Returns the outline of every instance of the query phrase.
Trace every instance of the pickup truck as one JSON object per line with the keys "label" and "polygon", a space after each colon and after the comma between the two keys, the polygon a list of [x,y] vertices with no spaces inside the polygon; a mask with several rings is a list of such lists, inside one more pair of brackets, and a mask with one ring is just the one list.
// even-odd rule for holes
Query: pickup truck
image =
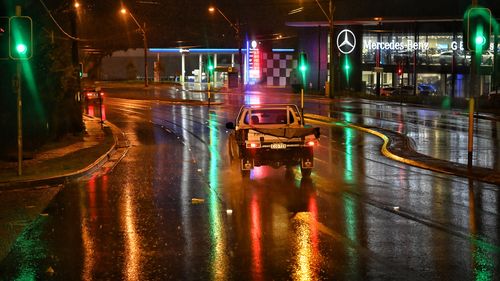
{"label": "pickup truck", "polygon": [[317,146],[320,133],[319,128],[315,127],[305,126],[303,118],[296,105],[292,104],[263,104],[259,105],[245,105],[241,107],[235,123],[231,122],[226,124],[226,128],[231,130],[228,141],[229,156],[233,160],[239,160],[240,169],[243,176],[249,176],[251,170],[257,166],[267,165],[276,168],[284,166],[288,169],[300,164],[301,172],[303,177],[309,177],[314,164],[314,155],[313,147]]}

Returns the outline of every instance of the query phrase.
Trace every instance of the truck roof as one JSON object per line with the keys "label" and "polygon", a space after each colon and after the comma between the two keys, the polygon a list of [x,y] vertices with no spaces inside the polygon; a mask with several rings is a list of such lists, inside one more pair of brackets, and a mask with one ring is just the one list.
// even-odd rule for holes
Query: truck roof
{"label": "truck roof", "polygon": [[297,108],[297,105],[293,104],[251,104],[247,105],[243,105],[242,108],[254,109],[267,108],[280,108],[293,107]]}

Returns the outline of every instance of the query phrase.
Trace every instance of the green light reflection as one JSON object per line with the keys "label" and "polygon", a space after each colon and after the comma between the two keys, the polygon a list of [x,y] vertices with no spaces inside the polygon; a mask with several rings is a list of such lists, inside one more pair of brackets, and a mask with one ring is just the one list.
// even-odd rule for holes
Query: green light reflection
{"label": "green light reflection", "polygon": [[[345,194],[343,197],[346,235],[349,240],[355,243],[357,242],[357,234],[356,203],[352,197],[352,196]],[[346,127],[344,128],[345,138],[345,160],[344,179],[346,183],[351,184],[355,182],[354,175],[354,149],[353,144],[355,136],[354,129]],[[357,272],[356,269],[359,263],[356,251],[351,247],[347,246],[346,250],[349,260],[350,272]],[[344,120],[348,123],[352,123],[352,114],[344,111]]]}
{"label": "green light reflection", "polygon": [[224,227],[224,222],[222,216],[221,216],[220,203],[216,192],[219,187],[219,183],[218,179],[219,173],[218,164],[220,159],[218,147],[220,140],[218,134],[218,127],[217,118],[215,113],[210,113],[208,121],[209,133],[209,151],[210,155],[209,174],[210,189],[209,202],[210,235],[212,243],[212,252],[210,260],[211,268],[212,280],[228,280],[228,268],[227,249]]}
{"label": "green light reflection", "polygon": [[[345,138],[345,161],[344,176],[344,180],[348,183],[352,183],[354,182],[353,159],[353,145],[354,133],[354,129],[349,128],[345,127],[347,128],[344,128]],[[344,117],[344,120],[349,123],[351,122],[352,118],[352,114],[350,113],[345,112],[343,113]]]}
{"label": "green light reflection", "polygon": [[28,88],[28,93],[31,94],[32,99],[34,102],[36,116],[36,120],[40,120],[45,122],[46,118],[45,114],[40,97],[39,91],[37,87],[37,84],[35,80],[33,72],[32,67],[29,61],[23,61],[22,64],[23,79],[25,80],[25,84]]}

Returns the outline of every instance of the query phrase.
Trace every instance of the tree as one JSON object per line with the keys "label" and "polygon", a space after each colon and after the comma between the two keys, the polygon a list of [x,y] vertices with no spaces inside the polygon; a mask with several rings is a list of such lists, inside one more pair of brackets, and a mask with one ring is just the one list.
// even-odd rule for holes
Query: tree
{"label": "tree", "polygon": [[[64,35],[52,20],[39,1],[21,1],[22,15],[31,17],[33,21],[33,32],[34,50],[32,59],[21,63],[22,73],[23,127],[23,147],[27,150],[35,150],[48,141],[60,138],[67,134],[78,134],[83,132],[82,110],[80,104],[75,98],[78,88],[77,66],[72,62],[72,44],[71,39]],[[6,156],[11,151],[15,151],[17,144],[15,140],[17,136],[16,123],[17,108],[15,100],[15,94],[10,82],[15,76],[17,62],[11,60],[0,62],[1,76],[7,83],[2,82],[0,87],[3,110],[0,120],[0,129],[6,135],[0,139],[0,156]],[[68,12],[69,4],[65,3],[54,4],[50,6],[50,1],[46,1],[58,24],[64,30],[70,30],[72,13]],[[4,1],[2,4],[8,16],[15,15],[15,1]]]}

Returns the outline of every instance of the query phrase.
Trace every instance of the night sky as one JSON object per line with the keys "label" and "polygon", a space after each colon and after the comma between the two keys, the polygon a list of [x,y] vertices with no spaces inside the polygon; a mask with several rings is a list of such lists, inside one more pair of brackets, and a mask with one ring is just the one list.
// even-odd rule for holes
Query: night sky
{"label": "night sky", "polygon": [[[234,30],[219,13],[208,13],[208,6],[215,5],[234,23],[240,21],[242,33],[254,38],[270,38],[279,33],[285,37],[292,36],[279,44],[293,46],[296,32],[294,28],[286,26],[286,22],[303,21],[327,21],[325,17],[314,0],[219,0],[215,1],[195,0],[77,0],[83,5],[79,13],[78,28],[80,37],[88,41],[89,45],[100,46],[112,45],[119,48],[134,47],[142,47],[142,39],[133,21],[118,12],[122,5],[127,6],[141,24],[146,23],[150,47],[202,46],[207,47],[235,47]],[[471,1],[461,0],[413,0],[409,1],[397,0],[334,0],[335,10],[334,20],[359,19],[370,19],[377,17],[400,19],[433,18],[460,18]],[[43,0],[57,19],[64,20],[70,1],[50,0]],[[2,0],[4,6],[17,2],[27,7],[24,11],[28,14],[35,11],[49,17],[44,12],[39,0],[22,1],[18,0]],[[490,8],[494,15],[500,16],[500,0],[479,0],[479,3]],[[288,15],[288,12],[299,7],[305,8],[301,13]],[[319,0],[323,7],[327,10],[329,1]]]}

